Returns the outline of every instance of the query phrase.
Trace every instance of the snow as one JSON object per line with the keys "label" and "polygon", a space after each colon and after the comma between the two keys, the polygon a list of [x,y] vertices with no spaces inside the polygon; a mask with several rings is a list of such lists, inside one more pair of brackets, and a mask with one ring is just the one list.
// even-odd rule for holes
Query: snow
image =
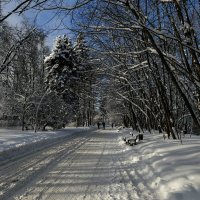
{"label": "snow", "polygon": [[150,47],[148,47],[147,50],[152,53],[154,54],[158,54],[156,50]]}
{"label": "snow", "polygon": [[[191,135],[186,135],[182,139],[182,143],[178,140],[164,140],[162,135],[155,131],[151,135],[147,130],[144,134],[144,140],[138,142],[138,144],[132,146],[126,145],[122,138],[125,136],[130,136],[130,132],[137,136],[138,133],[129,129],[124,129],[121,127],[117,130],[106,127],[106,130],[98,130],[90,129],[92,134],[87,134],[73,140],[69,139],[66,143],[52,149],[56,155],[57,149],[62,149],[63,154],[58,154],[60,158],[54,157],[52,168],[49,166],[42,176],[38,172],[38,178],[22,190],[17,193],[18,199],[37,199],[37,197],[42,197],[39,199],[50,199],[56,197],[53,199],[76,199],[114,199],[163,200],[199,200],[200,192],[200,140],[199,136]],[[28,132],[22,133],[21,131],[2,129],[0,131],[1,150],[16,148],[25,144],[32,147],[32,143],[41,144],[40,141],[50,141],[50,138],[54,140],[68,136],[76,132],[84,131],[86,129],[80,128],[67,128],[57,132],[44,132],[38,133]],[[46,154],[40,154],[43,161],[42,156],[48,158]],[[30,168],[38,168],[30,163]],[[46,161],[42,164],[46,170],[45,163],[51,161]],[[31,173],[31,169],[24,173]],[[39,166],[42,165],[36,160]],[[52,152],[46,152],[52,155]],[[19,162],[18,166],[21,170]],[[38,157],[33,158],[38,159]]]}
{"label": "snow", "polygon": [[[183,139],[183,144],[178,140],[163,140],[163,135],[156,132],[156,134],[150,134],[146,132],[144,135],[144,140],[137,145],[132,147],[137,150],[137,155],[134,155],[131,147],[127,146],[126,149],[127,155],[130,155],[126,162],[129,163],[133,162],[137,164],[140,169],[138,173],[146,179],[147,186],[156,192],[159,200],[199,200],[200,194],[200,159],[199,161],[200,153],[200,137],[192,135],[190,139],[190,135],[186,135]],[[122,131],[125,136],[129,134],[130,130],[126,129]],[[121,141],[121,136],[118,140],[121,145],[125,145]]]}
{"label": "snow", "polygon": [[131,67],[129,67],[129,69],[134,70],[143,69],[144,67],[148,67],[148,62],[147,61],[143,61],[143,62],[138,63],[140,64],[131,65]]}
{"label": "snow", "polygon": [[73,134],[78,132],[83,131],[88,129],[88,127],[82,128],[67,127],[67,128],[56,131],[40,131],[36,133],[33,131],[23,131],[15,129],[0,129],[0,162],[17,155],[17,154],[21,154],[26,152],[27,151],[32,151],[37,150],[37,149],[48,145],[55,141],[64,137],[68,137]]}

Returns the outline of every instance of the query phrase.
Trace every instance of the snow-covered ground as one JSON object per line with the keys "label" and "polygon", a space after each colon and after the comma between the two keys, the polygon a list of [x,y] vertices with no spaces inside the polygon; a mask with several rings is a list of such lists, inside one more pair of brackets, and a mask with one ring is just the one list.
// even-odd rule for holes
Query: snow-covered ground
{"label": "snow-covered ground", "polygon": [[[156,192],[159,200],[200,200],[200,136],[192,135],[190,139],[190,135],[185,135],[185,138],[183,138],[183,145],[180,141],[168,140],[164,140],[162,135],[145,133],[143,141],[139,144],[132,147],[128,146],[124,149],[128,156],[127,159],[126,164],[134,163],[138,168],[137,172],[131,172],[135,174],[135,178],[142,178],[146,180],[146,185],[143,186],[145,191],[146,187],[150,188]],[[126,129],[121,131],[124,135],[128,135],[130,132],[130,130]],[[123,147],[124,142],[119,138],[119,142]],[[137,150],[137,154],[133,153],[133,149]]]}
{"label": "snow-covered ground", "polygon": [[[44,200],[47,199],[68,199],[101,200],[99,199],[110,200],[112,199],[121,200],[200,200],[200,140],[199,136],[193,136],[186,135],[182,144],[178,141],[163,139],[163,136],[157,133],[151,134],[144,132],[144,140],[133,146],[126,145],[122,139],[123,135],[129,135],[130,129],[125,129],[118,131],[107,127],[106,130],[96,130],[92,129],[88,130],[87,134],[82,134],[78,137],[70,138],[59,144],[49,149],[39,151],[36,155],[29,155],[24,159],[24,163],[15,161],[15,167],[10,162],[8,167],[0,166],[0,190],[2,187],[2,196],[7,190],[12,200],[17,199],[23,200],[36,199]],[[31,135],[27,145],[31,147],[33,141],[40,141],[40,137],[43,141],[50,141],[49,137],[61,138],[65,135],[73,133],[75,131],[83,131],[83,129],[69,129],[68,131],[56,133],[51,132],[35,135],[36,139]],[[18,136],[22,134],[9,133],[7,137],[1,133],[1,141],[4,141],[4,151],[6,146],[6,140],[9,148],[12,140],[15,141],[14,135]]]}
{"label": "snow-covered ground", "polygon": [[44,147],[51,144],[57,140],[61,140],[63,137],[67,137],[75,133],[90,129],[87,127],[76,128],[74,127],[69,127],[56,131],[39,131],[35,133],[34,131],[23,131],[19,129],[0,129],[0,165],[6,158],[11,158],[23,153],[30,153],[30,151],[33,151],[39,148],[43,148]]}

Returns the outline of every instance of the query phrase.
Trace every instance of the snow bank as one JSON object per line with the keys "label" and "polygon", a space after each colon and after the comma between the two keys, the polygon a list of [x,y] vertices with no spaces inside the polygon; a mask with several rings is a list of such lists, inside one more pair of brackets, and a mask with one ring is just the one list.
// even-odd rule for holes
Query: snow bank
{"label": "snow bank", "polygon": [[[183,144],[180,143],[180,141],[168,140],[163,140],[163,136],[158,134],[150,134],[146,132],[144,135],[144,140],[139,143],[138,145],[131,147],[132,150],[120,141],[121,138],[119,138],[119,144],[124,146],[127,153],[127,163],[134,163],[136,167],[138,176],[146,180],[146,187],[152,188],[150,189],[156,192],[159,200],[199,200],[200,198],[200,137],[192,135],[191,139],[187,134],[183,140]],[[130,129],[122,130],[123,134],[129,135]]]}
{"label": "snow bank", "polygon": [[87,127],[77,128],[70,127],[57,131],[51,131],[39,132],[35,133],[34,131],[24,131],[13,129],[0,129],[0,164],[3,164],[6,160],[10,159],[14,159],[20,155],[23,154],[27,154],[53,144],[54,143],[58,142],[64,138],[68,137],[71,135],[75,133],[81,132],[90,129]]}

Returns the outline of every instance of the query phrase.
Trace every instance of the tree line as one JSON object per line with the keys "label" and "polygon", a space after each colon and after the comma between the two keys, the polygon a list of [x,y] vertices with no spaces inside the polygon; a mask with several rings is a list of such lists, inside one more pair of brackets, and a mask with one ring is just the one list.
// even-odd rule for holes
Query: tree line
{"label": "tree line", "polygon": [[[82,124],[83,118],[90,121],[86,110],[83,114],[80,108],[84,109],[85,105],[89,104],[89,110],[94,109],[94,98],[99,103],[98,108],[104,117],[110,115],[111,118],[123,121],[125,126],[130,126],[140,131],[147,129],[151,130],[160,127],[168,133],[168,137],[176,138],[180,138],[180,132],[191,132],[192,128],[200,126],[200,105],[199,100],[200,74],[199,45],[200,15],[199,10],[200,6],[199,1],[195,0],[163,2],[158,0],[146,1],[148,0],[109,0],[77,1],[72,5],[68,5],[63,2],[55,1],[50,3],[48,1],[43,1],[39,11],[55,9],[62,13],[73,15],[73,27],[70,29],[76,34],[82,32],[87,42],[88,49],[90,49],[90,61],[89,68],[85,71],[77,67],[86,61],[81,60],[75,51],[76,45],[71,45],[67,38],[61,38],[57,40],[64,42],[68,50],[64,52],[59,60],[50,58],[47,62],[48,67],[44,70],[49,73],[46,80],[47,88],[55,94],[60,96],[66,106],[67,97],[73,98],[69,101],[73,108],[76,117],[77,124]],[[19,5],[16,12],[25,12],[27,9],[36,8],[39,4],[31,0],[29,4]],[[90,76],[95,77],[96,82],[90,83]],[[105,89],[103,92],[95,93],[100,87]],[[63,72],[64,66],[68,66],[69,71]],[[96,75],[85,72],[92,72],[96,70]],[[62,51],[59,47],[56,51]],[[65,77],[61,76],[65,73]]]}
{"label": "tree line", "polygon": [[180,138],[180,132],[189,133],[195,127],[199,127],[200,123],[199,90],[199,76],[200,62],[199,57],[200,53],[199,48],[199,19],[200,15],[199,10],[200,6],[199,1],[194,0],[165,2],[154,0],[150,1],[142,0],[120,0],[118,1],[106,0],[94,2],[88,6],[88,10],[83,9],[77,13],[77,17],[80,21],[76,26],[80,29],[84,29],[90,39],[95,45],[96,55],[102,57],[102,72],[110,77],[110,85],[112,96],[123,104],[122,115],[125,124],[141,131],[143,129],[158,129],[159,126],[168,133],[168,137],[176,138]]}
{"label": "tree line", "polygon": [[94,113],[94,100],[91,95],[93,91],[92,84],[95,80],[91,77],[93,73],[92,66],[89,62],[89,52],[82,34],[79,34],[73,46],[68,36],[61,36],[56,39],[52,52],[45,44],[46,36],[44,32],[26,21],[17,29],[8,25],[6,22],[3,22],[0,41],[1,45],[1,66],[0,83],[1,91],[0,103],[1,114],[0,118],[1,126],[21,126],[23,130],[27,129],[44,130],[48,126],[55,128],[60,128],[68,123],[76,121],[77,126],[91,125]]}

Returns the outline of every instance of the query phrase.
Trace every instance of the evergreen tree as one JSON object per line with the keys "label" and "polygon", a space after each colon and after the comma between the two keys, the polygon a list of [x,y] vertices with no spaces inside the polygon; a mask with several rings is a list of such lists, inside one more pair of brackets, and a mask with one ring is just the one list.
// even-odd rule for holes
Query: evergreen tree
{"label": "evergreen tree", "polygon": [[47,71],[46,83],[48,89],[55,92],[62,97],[67,104],[70,104],[70,106],[73,110],[76,116],[77,126],[81,126],[86,124],[89,125],[92,123],[92,112],[93,104],[91,95],[92,93],[92,79],[91,81],[92,73],[91,66],[89,63],[89,52],[86,43],[84,39],[83,34],[79,34],[75,43],[72,45],[69,39],[65,35],[57,37],[55,43],[54,48],[52,52],[49,56],[45,58],[46,69]]}
{"label": "evergreen tree", "polygon": [[84,39],[84,37],[82,33],[81,32],[78,36],[74,46],[74,52],[76,61],[76,65],[77,69],[81,72],[81,71],[85,71],[88,67],[87,63],[89,55],[88,48]]}
{"label": "evergreen tree", "polygon": [[75,62],[75,64],[77,69],[77,73],[82,84],[78,86],[79,96],[77,110],[77,125],[91,125],[92,121],[92,113],[94,113],[93,108],[93,104],[94,102],[92,96],[92,85],[94,77],[93,71],[92,70],[92,66],[89,61],[90,61],[90,59],[89,50],[85,40],[84,36],[81,32],[78,36],[74,46]]}
{"label": "evergreen tree", "polygon": [[71,102],[75,97],[75,84],[74,84],[77,79],[77,75],[76,70],[74,63],[73,56],[73,49],[70,40],[64,35],[65,36],[61,36],[57,37],[55,43],[54,48],[52,52],[49,56],[45,58],[45,62],[46,66],[47,74],[46,80],[47,88],[51,90],[51,91],[55,91],[58,95],[61,95],[66,102]]}

